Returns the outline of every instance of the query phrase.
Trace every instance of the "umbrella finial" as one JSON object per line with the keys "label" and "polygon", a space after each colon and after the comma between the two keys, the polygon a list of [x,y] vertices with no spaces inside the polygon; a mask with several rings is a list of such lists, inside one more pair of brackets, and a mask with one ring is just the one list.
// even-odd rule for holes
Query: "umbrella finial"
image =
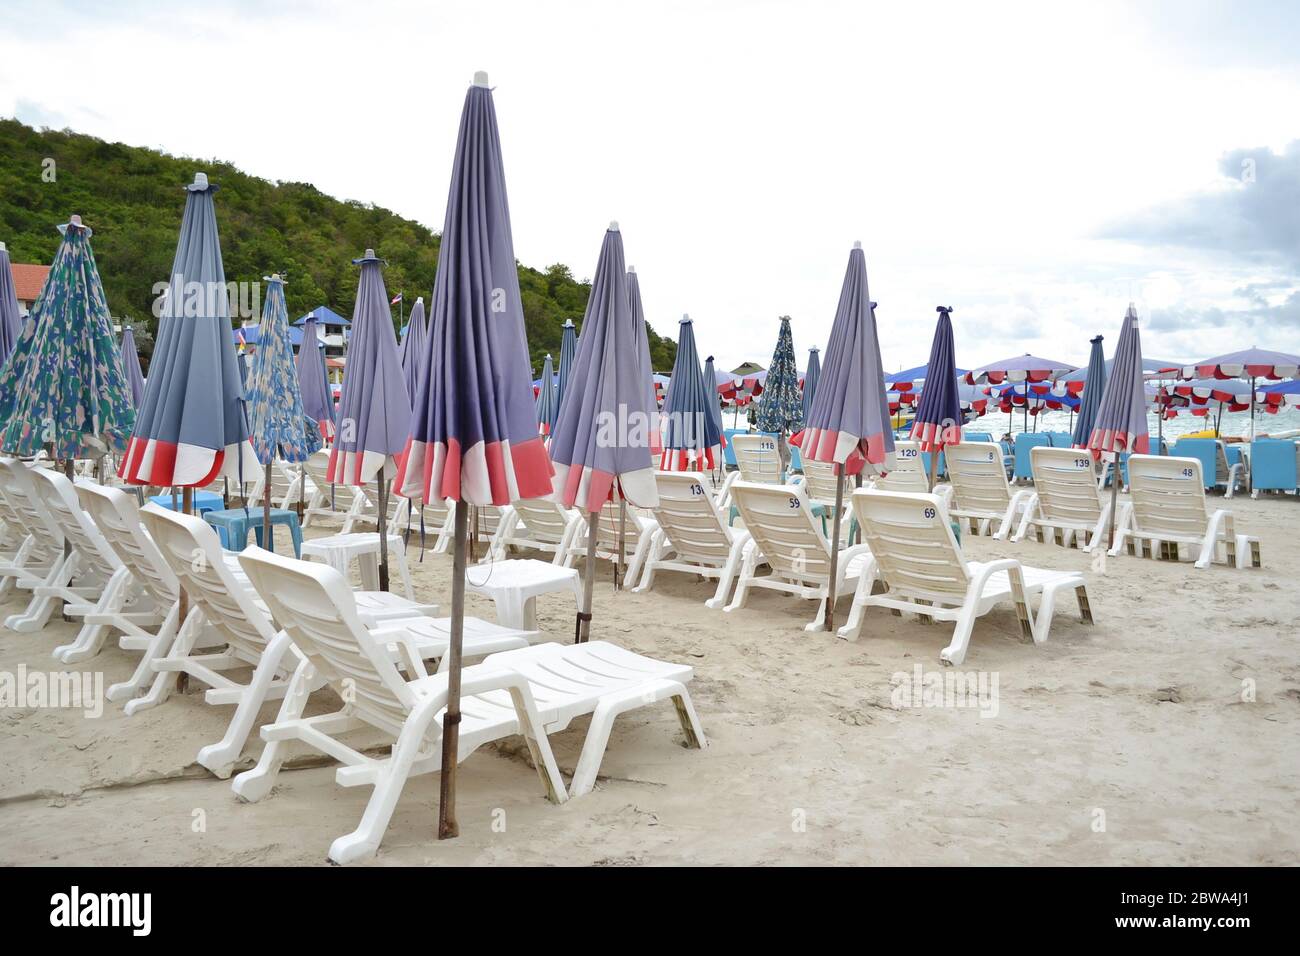
{"label": "umbrella finial", "polygon": [[860,240],[856,240],[853,244],[853,250],[862,250],[862,244]]}
{"label": "umbrella finial", "polygon": [[375,258],[375,254],[373,248],[368,248],[365,250],[364,257],[366,259],[371,259]]}
{"label": "umbrella finial", "polygon": [[474,86],[483,88],[487,88],[489,84],[487,72],[481,70],[474,73],[473,82]]}
{"label": "umbrella finial", "polygon": [[953,308],[949,306],[940,306],[936,307],[936,313],[949,314],[953,312]]}
{"label": "umbrella finial", "polygon": [[682,319],[681,319],[679,324],[692,322],[688,313],[683,313]]}
{"label": "umbrella finial", "polygon": [[206,189],[208,186],[208,180],[205,172],[196,172],[193,185],[202,189]]}
{"label": "umbrella finial", "polygon": [[70,215],[69,223],[74,226],[79,227],[83,226],[81,217],[77,214]]}
{"label": "umbrella finial", "polygon": [[609,231],[615,232],[619,232],[619,225],[617,221],[611,221],[609,225]]}
{"label": "umbrella finial", "polygon": [[0,252],[6,251],[7,248],[5,243],[2,241],[0,241]]}
{"label": "umbrella finial", "polygon": [[635,274],[636,270],[635,266],[629,266],[628,269],[629,274]]}

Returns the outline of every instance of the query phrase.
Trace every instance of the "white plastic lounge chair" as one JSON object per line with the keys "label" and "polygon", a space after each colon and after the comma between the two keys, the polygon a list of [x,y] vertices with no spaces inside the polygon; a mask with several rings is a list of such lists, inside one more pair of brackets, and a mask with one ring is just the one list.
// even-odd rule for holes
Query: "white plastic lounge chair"
{"label": "white plastic lounge chair", "polygon": [[[1084,623],[1093,623],[1082,573],[1049,571],[1024,566],[1015,558],[984,562],[966,561],[954,536],[947,507],[938,496],[886,492],[864,489],[853,493],[853,508],[873,558],[859,580],[848,622],[837,633],[845,638],[858,636],[866,607],[877,606],[920,615],[925,623],[932,619],[956,622],[951,642],[939,653],[942,662],[960,665],[967,652],[975,620],[1001,602],[1012,601],[1016,606],[1024,638],[1038,644],[1047,640],[1059,591],[1074,589]],[[1030,609],[1029,598],[1042,594],[1036,617]],[[877,580],[885,585],[884,593],[872,594]]]}
{"label": "white plastic lounge chair", "polygon": [[63,614],[83,619],[83,625],[73,642],[54,648],[53,656],[64,663],[78,663],[98,654],[106,638],[117,629],[144,636],[144,627],[162,625],[169,604],[155,602],[136,580],[81,504],[77,488],[90,482],[82,480],[76,486],[63,475],[51,470],[38,469],[31,472],[34,488],[52,521],[57,525],[77,557],[76,586],[53,589],[53,597],[64,602]]}
{"label": "white plastic lounge chair", "polygon": [[1140,541],[1143,556],[1155,554],[1157,547],[1160,558],[1179,559],[1179,545],[1187,544],[1197,548],[1196,568],[1207,568],[1223,546],[1228,564],[1241,568],[1261,566],[1259,538],[1236,533],[1232,513],[1226,509],[1208,510],[1199,459],[1164,456],[1132,455],[1128,463],[1131,493],[1131,507],[1119,515],[1111,556],[1118,555],[1126,543],[1131,555]]}
{"label": "white plastic lounge chair", "polygon": [[[654,520],[638,513],[632,505],[628,503],[624,534],[624,556],[626,561],[625,582],[637,582],[653,533],[658,527]],[[617,559],[619,548],[620,509],[616,502],[606,501],[598,516],[596,554],[599,559],[613,561]],[[586,513],[581,513],[573,530],[563,563],[567,567],[577,566],[585,574],[589,522]]]}
{"label": "white plastic lounge chair", "polygon": [[[1056,542],[1068,548],[1075,541],[1084,552],[1091,552],[1106,530],[1110,515],[1110,494],[1101,490],[1095,477],[1093,460],[1086,450],[1057,447],[1038,446],[1031,449],[1031,465],[1034,487],[1012,541],[1021,541],[1032,528],[1040,542],[1044,540],[1044,530],[1050,530]],[[1121,514],[1128,506],[1127,502],[1120,502]]]}
{"label": "white plastic lounge chair", "polygon": [[777,439],[772,435],[736,434],[729,438],[738,469],[728,474],[720,490],[718,499],[722,507],[730,507],[730,486],[738,480],[768,484],[782,484],[784,479]]}
{"label": "white plastic lounge chair", "polygon": [[577,526],[583,519],[578,511],[566,509],[554,501],[546,499],[527,499],[518,501],[503,511],[487,553],[480,559],[481,563],[506,560],[509,547],[524,548],[553,554],[552,563],[562,564]]}
{"label": "white plastic lounge chair", "polygon": [[[380,541],[378,532],[358,532],[344,531],[337,534],[303,541],[300,554],[303,559],[319,559],[346,575],[353,561],[358,561],[363,588],[371,591],[378,589],[377,572]],[[398,572],[407,599],[415,599],[406,556],[406,543],[403,535],[407,527],[407,516],[410,505],[409,499],[390,495],[389,520],[386,524],[388,558]],[[344,524],[349,527],[358,520],[365,520],[362,507],[357,506],[350,521]],[[374,508],[369,519],[374,521]]]}
{"label": "white plastic lounge chair", "polygon": [[[746,547],[734,597],[724,610],[730,612],[745,606],[750,587],[769,588],[819,602],[818,612],[804,630],[815,631],[822,627],[826,600],[829,594],[831,545],[822,529],[820,519],[813,516],[811,499],[802,485],[777,486],[737,481],[730,490],[745,527],[753,539]],[[836,589],[837,599],[848,593],[870,556],[865,544],[846,548],[838,555]],[[757,576],[757,568],[764,559],[770,565],[772,574]]]}
{"label": "white plastic lounge chair", "polygon": [[703,472],[656,472],[659,506],[653,511],[659,527],[652,534],[640,582],[633,590],[638,593],[652,589],[655,575],[660,570],[681,572],[719,580],[713,597],[705,601],[707,607],[715,609],[724,607],[742,560],[744,547],[751,540],[748,531],[730,528],[727,516],[718,506]]}
{"label": "white plastic lounge chair", "polygon": [[0,600],[7,599],[14,589],[29,590],[47,581],[51,573],[63,560],[62,539],[54,540],[39,513],[37,504],[30,498],[34,494],[30,477],[25,473],[31,466],[19,460],[0,457],[0,510],[3,514],[7,537],[6,551],[0,558]]}
{"label": "white plastic lounge chair", "polygon": [[329,451],[321,450],[312,454],[303,464],[314,491],[309,498],[303,514],[302,525],[304,530],[313,523],[324,520],[342,522],[341,534],[349,534],[356,522],[374,514],[376,508],[370,501],[364,488],[340,483],[331,484],[327,478]]}
{"label": "white plastic lounge chair", "polygon": [[[305,474],[300,464],[290,464],[280,459],[275,459],[272,468],[271,501],[272,508],[289,509],[296,505],[300,499],[305,502],[309,499],[302,496]],[[265,482],[264,471],[256,481],[244,487],[248,488],[246,501],[250,507],[262,505]]]}
{"label": "white plastic lounge chair", "polygon": [[[287,641],[270,648],[277,634],[268,609],[244,578],[233,573],[220,548],[216,534],[202,519],[149,506],[140,512],[164,561],[181,583],[190,602],[190,610],[166,656],[157,658],[151,663],[156,676],[148,695],[127,702],[127,715],[164,702],[170,694],[180,673],[186,673],[209,686],[204,702],[215,705],[236,704],[236,710],[222,742],[201,749],[196,760],[219,777],[229,776],[263,703],[281,697],[298,658],[286,659]],[[400,618],[391,614],[375,628],[380,635],[401,620],[422,619],[429,608],[404,602]],[[222,644],[214,653],[194,654],[194,641],[208,627]],[[445,651],[445,641],[413,641],[430,660]],[[221,672],[253,666],[254,673],[247,686],[237,683]],[[527,646],[527,637],[517,633],[511,646]],[[358,617],[364,627],[372,624]],[[472,641],[466,643],[474,654]]]}
{"label": "white plastic lounge chair", "polygon": [[967,520],[973,533],[982,534],[993,532],[995,538],[1003,539],[1013,530],[1015,519],[1027,503],[1032,492],[1028,489],[1013,490],[1008,482],[999,446],[986,442],[963,442],[946,446],[944,452],[952,493],[949,509],[952,516]]}
{"label": "white plastic lounge chair", "polygon": [[31,597],[24,611],[7,617],[4,622],[6,628],[23,633],[35,632],[44,628],[54,613],[63,609],[66,601],[79,608],[88,600],[93,601],[100,596],[111,573],[93,559],[99,556],[93,551],[84,554],[77,541],[70,541],[66,550],[62,524],[51,514],[47,502],[51,486],[40,480],[54,473],[51,469],[30,468],[11,460],[4,465],[7,470],[7,494],[26,527],[45,553],[53,555],[53,560],[40,571],[26,573],[20,568],[15,583],[17,587],[30,590]]}
{"label": "white plastic lounge chair", "polygon": [[[446,674],[427,675],[418,650],[397,638],[408,674],[402,675],[388,653],[360,626],[348,591],[333,569],[294,561],[255,548],[242,552],[241,559],[250,579],[286,627],[283,633],[308,659],[298,666],[276,722],[261,729],[267,744],[255,769],[235,776],[232,789],[244,800],[255,801],[271,792],[289,741],[299,741],[342,762],[335,781],[342,786],[369,785],[375,787],[357,830],[333,841],[328,858],[344,864],[376,853],[408,777],[440,769],[441,722],[447,699]],[[594,715],[573,783],[575,794],[590,789],[615,715],[669,697],[673,699],[689,741],[702,747],[705,741],[685,686],[692,673],[689,667],[656,662],[600,641],[578,646],[543,645],[492,656],[484,663],[463,668],[458,760],[463,761],[483,744],[509,736],[524,735],[549,799],[560,803],[568,797],[547,737],[582,714]],[[381,759],[366,756],[337,739],[338,735],[363,726],[381,731],[395,739],[389,755]],[[341,711],[316,717],[301,717],[310,687],[318,675],[346,702]]]}

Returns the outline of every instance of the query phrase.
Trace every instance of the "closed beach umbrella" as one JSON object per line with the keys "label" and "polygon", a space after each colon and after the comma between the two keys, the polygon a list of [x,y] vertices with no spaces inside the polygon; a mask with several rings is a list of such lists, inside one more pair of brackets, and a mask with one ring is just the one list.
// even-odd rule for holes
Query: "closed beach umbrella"
{"label": "closed beach umbrella", "polygon": [[789,317],[781,317],[777,342],[763,388],[763,395],[757,411],[756,424],[760,430],[774,433],[781,437],[801,431],[804,426],[804,410],[793,344]]}
{"label": "closed beach umbrella", "polygon": [[821,365],[820,360],[820,350],[816,347],[812,347],[809,351],[809,358],[802,391],[802,400],[805,423],[819,382]]}
{"label": "closed beach umbrella", "polygon": [[422,296],[417,298],[412,310],[408,324],[399,349],[400,361],[409,401],[414,402],[418,389],[418,380],[425,354],[425,343],[428,335],[424,300]]}
{"label": "closed beach umbrella", "polygon": [[567,507],[578,507],[589,512],[587,571],[584,583],[584,607],[578,618],[578,641],[586,640],[589,628],[599,511],[607,500],[629,501],[647,509],[658,505],[649,432],[651,421],[646,390],[639,374],[627,289],[622,238],[615,222],[605,234],[583,322],[581,338],[573,366],[571,387],[565,392],[550,445],[551,458],[555,465],[554,489],[556,500]]}
{"label": "closed beach umbrella", "polygon": [[1111,507],[1108,549],[1113,543],[1119,477],[1118,456],[1122,453],[1146,454],[1149,450],[1145,389],[1138,318],[1134,306],[1130,303],[1124,319],[1112,367],[1087,445],[1094,459],[1115,462],[1111,485]]}
{"label": "closed beach umbrella", "polygon": [[719,373],[714,366],[714,357],[711,355],[706,358],[704,369],[704,380],[709,393],[707,404],[719,436],[720,445],[725,448],[727,443],[722,420],[721,406],[719,400],[720,386],[725,387],[731,385],[731,377],[726,373]]}
{"label": "closed beach umbrella", "polygon": [[663,449],[661,442],[661,423],[659,419],[659,405],[654,373],[651,363],[646,323],[638,278],[634,268],[628,268],[627,283],[635,352],[638,363],[638,376],[642,381],[647,394],[646,409],[649,416],[648,430],[652,457],[660,455]]}
{"label": "closed beach umbrella", "polygon": [[122,336],[119,346],[119,355],[124,375],[127,381],[133,407],[138,409],[143,401],[145,385],[132,327],[128,325],[124,327]]}
{"label": "closed beach umbrella", "polygon": [[660,469],[683,471],[712,470],[720,465],[722,438],[715,389],[710,383],[712,368],[707,379],[701,368],[693,333],[693,324],[687,315],[680,321],[677,353],[662,412],[663,428],[663,447],[660,459]]}
{"label": "closed beach umbrella", "polygon": [[1103,350],[1103,336],[1097,335],[1091,342],[1091,350],[1077,417],[1072,436],[1073,447],[1082,448],[1087,447],[1106,383],[1106,366]]}
{"label": "closed beach umbrella", "polygon": [[15,346],[21,330],[19,309],[9,256],[4,243],[0,241],[0,366],[2,366]]}
{"label": "closed beach umbrella", "polygon": [[562,338],[560,354],[556,400],[556,409],[557,413],[562,404],[567,385],[570,379],[573,362],[577,352],[577,332],[572,320],[566,319],[562,332]]}
{"label": "closed beach umbrella", "polygon": [[549,435],[554,426],[556,407],[556,388],[552,357],[549,352],[545,357],[536,403],[537,416],[539,431],[544,435]]}
{"label": "closed beach umbrella", "polygon": [[861,473],[866,467],[879,474],[893,469],[894,442],[874,314],[874,304],[870,299],[864,253],[860,242],[855,242],[849,259],[817,389],[804,431],[795,438],[804,458],[838,465],[836,519],[833,523],[830,578],[825,623],[826,630],[834,629],[835,582],[844,475]]}
{"label": "closed beach umbrella", "polygon": [[469,504],[498,505],[550,494],[552,469],[538,427],[530,380],[530,361],[513,246],[499,133],[487,74],[479,72],[466,95],[456,147],[432,302],[432,321],[408,444],[396,481],[403,494],[426,501],[455,499],[455,536],[448,657],[448,700],[445,712],[440,787],[439,838],[456,836],[455,776],[459,741],[461,656],[463,639],[466,544]]}
{"label": "closed beach umbrella", "polygon": [[315,423],[324,442],[333,442],[335,433],[335,411],[329,386],[325,363],[324,351],[321,347],[315,318],[309,318],[303,328],[303,334],[296,360],[300,397],[306,419]]}
{"label": "closed beach umbrella", "polygon": [[930,453],[929,486],[933,488],[939,452],[948,444],[961,442],[962,409],[957,387],[954,340],[949,307],[937,307],[938,317],[926,373],[925,385],[915,412],[910,435],[919,445],[921,451]]}
{"label": "closed beach umbrella", "polygon": [[373,479],[377,484],[377,520],[380,550],[379,581],[381,590],[388,590],[387,540],[386,526],[388,483],[396,472],[394,457],[403,451],[411,423],[411,402],[406,390],[386,291],[380,268],[382,261],[369,248],[361,258],[352,261],[361,268],[342,387],[335,442],[332,447],[326,476],[331,482],[363,486]]}
{"label": "closed beach umbrella", "polygon": [[60,228],[63,236],[44,284],[23,325],[0,375],[0,449],[13,455],[32,456],[47,447],[54,458],[70,461],[124,450],[136,415],[118,356],[112,321],[89,241],[93,232],[75,215]]}
{"label": "closed beach umbrella", "polygon": [[193,488],[223,475],[239,482],[255,480],[259,468],[249,440],[242,385],[232,338],[229,311],[213,198],[217,185],[208,183],[205,173],[199,173],[188,187],[181,229],[143,401],[137,415],[136,427],[118,474],[131,483]]}

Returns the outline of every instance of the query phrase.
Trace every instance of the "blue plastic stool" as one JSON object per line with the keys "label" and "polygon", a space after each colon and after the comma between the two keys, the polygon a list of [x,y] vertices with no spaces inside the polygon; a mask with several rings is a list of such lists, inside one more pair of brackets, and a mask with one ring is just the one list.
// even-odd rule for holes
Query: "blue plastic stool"
{"label": "blue plastic stool", "polygon": [[[193,505],[195,512],[202,516],[210,512],[221,510],[226,506],[221,494],[196,490],[193,494]],[[170,493],[150,497],[149,501],[168,510],[180,510],[183,495],[178,491],[175,500],[177,508],[173,509],[173,499]]]}
{"label": "blue plastic stool", "polygon": [[259,508],[213,510],[203,515],[205,521],[215,529],[225,550],[241,551],[247,546],[248,532],[253,530],[258,545],[274,552],[274,526],[279,525],[288,527],[292,538],[295,557],[301,558],[302,533],[296,512],[284,509],[270,509],[271,541],[263,545],[263,510]]}

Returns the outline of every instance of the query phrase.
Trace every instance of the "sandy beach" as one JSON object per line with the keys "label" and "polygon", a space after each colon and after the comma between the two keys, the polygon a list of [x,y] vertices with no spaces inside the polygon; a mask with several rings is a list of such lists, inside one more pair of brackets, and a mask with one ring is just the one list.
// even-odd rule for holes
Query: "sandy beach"
{"label": "sandy beach", "polygon": [[[408,785],[374,864],[745,864],[1295,864],[1300,857],[1300,669],[1292,643],[1300,625],[1299,507],[1294,499],[1230,500],[1240,530],[1261,537],[1263,569],[1244,571],[1118,557],[1087,577],[1096,626],[1080,624],[1072,598],[1066,600],[1046,645],[1022,644],[1013,608],[996,610],[978,623],[962,672],[998,689],[981,707],[917,707],[900,682],[941,670],[938,654],[951,630],[873,610],[856,642],[802,631],[814,606],[774,592],[753,591],[748,607],[729,614],[703,607],[712,586],[682,575],[661,574],[653,594],[613,593],[609,565],[600,566],[592,637],[696,668],[691,690],[709,739],[707,750],[689,750],[668,702],[621,717],[611,739],[595,792],[558,807],[545,801],[521,742],[482,749],[462,764],[459,782],[460,839],[439,844],[434,838],[437,776],[418,777]],[[193,760],[199,747],[220,739],[232,710],[204,704],[198,683],[187,692],[129,719],[111,702],[96,719],[75,710],[6,707],[0,714],[0,864],[323,864],[331,840],[356,826],[370,790],[336,786],[333,769],[315,756],[283,774],[270,798],[247,805]],[[38,634],[0,633],[0,671],[102,671],[104,687],[130,673],[137,656],[111,646],[92,661],[66,668],[49,657],[77,628],[58,620]],[[1013,555],[1034,566],[1088,570],[1091,557],[1047,544],[966,537],[970,558]],[[418,598],[447,603],[452,560],[411,549]],[[572,596],[540,599],[540,627],[563,641],[572,633]],[[572,772],[588,722],[584,718],[551,739],[565,777]],[[470,594],[468,613],[492,619],[492,604]],[[337,705],[321,690],[312,705],[324,711]],[[262,743],[254,739],[240,768],[250,765]]]}

